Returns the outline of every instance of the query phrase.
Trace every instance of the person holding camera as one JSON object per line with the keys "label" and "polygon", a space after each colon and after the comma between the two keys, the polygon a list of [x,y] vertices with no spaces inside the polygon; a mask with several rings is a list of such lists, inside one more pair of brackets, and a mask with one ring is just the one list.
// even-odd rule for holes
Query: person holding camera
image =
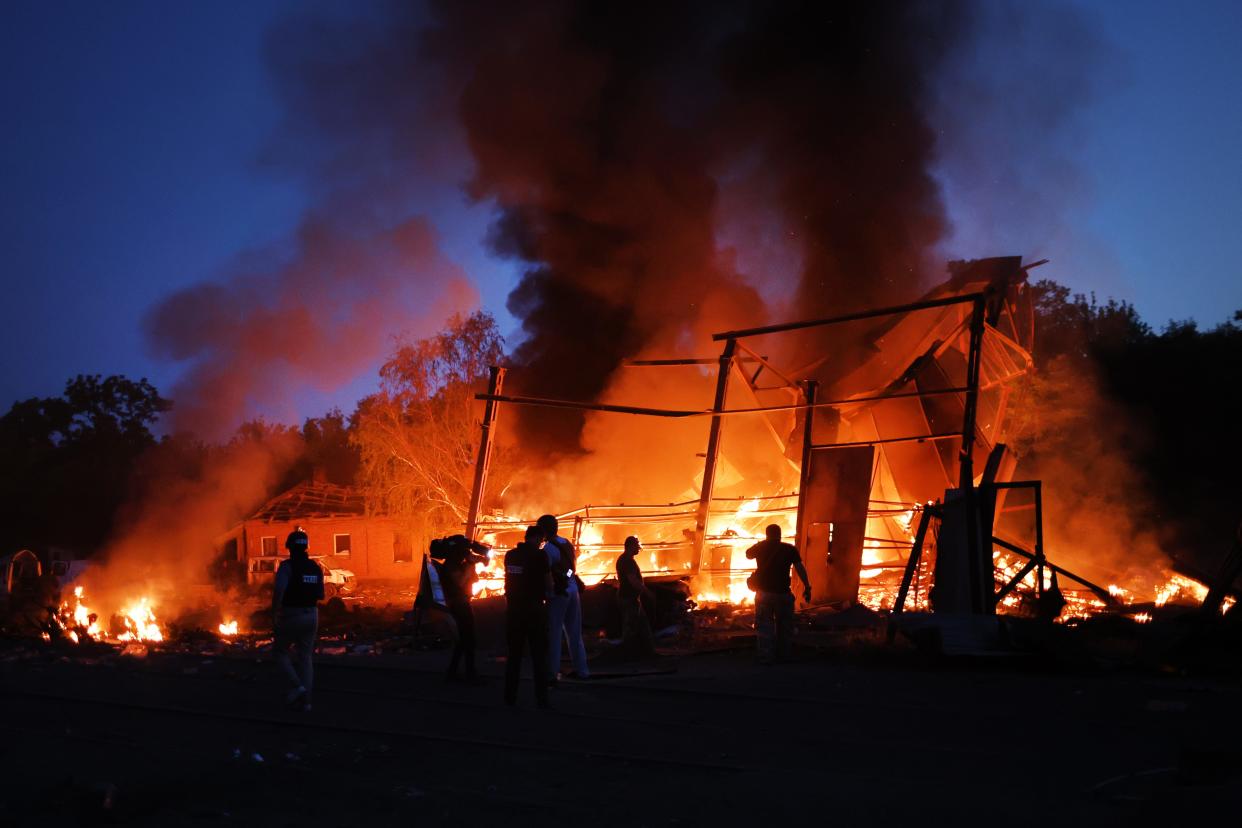
{"label": "person holding camera", "polygon": [[457,634],[446,675],[446,681],[460,681],[459,666],[464,661],[465,680],[472,683],[479,682],[476,670],[476,639],[474,618],[471,604],[473,585],[477,579],[476,564],[487,562],[490,548],[461,534],[432,541],[430,552],[439,574],[446,607],[457,628]]}

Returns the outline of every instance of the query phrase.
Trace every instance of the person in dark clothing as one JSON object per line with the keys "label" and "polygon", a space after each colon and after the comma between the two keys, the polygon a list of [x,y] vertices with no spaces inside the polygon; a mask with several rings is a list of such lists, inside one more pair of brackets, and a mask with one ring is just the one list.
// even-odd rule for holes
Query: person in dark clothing
{"label": "person in dark clothing", "polygon": [[622,647],[629,654],[639,657],[648,657],[655,654],[654,639],[648,617],[643,608],[643,600],[654,608],[654,596],[645,584],[636,557],[643,547],[636,536],[630,536],[625,539],[623,552],[616,561],[616,572],[618,580],[618,598],[622,619]]}
{"label": "person in dark clothing", "polygon": [[505,576],[507,655],[504,693],[505,703],[513,707],[516,703],[524,650],[529,648],[532,665],[532,673],[537,705],[542,708],[548,708],[547,631],[546,600],[552,589],[553,579],[544,547],[545,537],[542,529],[534,525],[526,530],[525,540],[507,553],[504,560]]}
{"label": "person in dark clothing", "polygon": [[[310,712],[313,680],[313,653],[318,621],[317,605],[324,597],[324,578],[321,566],[309,558],[307,534],[299,527],[288,535],[285,545],[289,552],[289,558],[281,562],[276,572],[273,591],[274,637],[273,651],[275,661],[289,678],[291,687],[286,700],[291,708]],[[290,658],[290,648],[297,653],[297,665]]]}
{"label": "person in dark clothing", "polygon": [[463,534],[433,541],[431,545],[431,556],[437,567],[447,609],[455,623],[457,635],[446,674],[446,680],[455,681],[460,678],[458,670],[463,661],[466,681],[478,681],[475,659],[476,641],[474,618],[471,606],[472,586],[477,579],[476,564],[487,562],[490,550],[483,544],[469,540]]}
{"label": "person in dark clothing", "polygon": [[802,582],[804,600],[810,601],[811,589],[808,576],[797,549],[792,545],[781,541],[781,527],[775,523],[766,527],[766,539],[755,544],[746,551],[746,557],[757,561],[757,569],[748,582],[756,590],[756,630],[758,657],[761,663],[771,663],[775,660],[787,658],[791,649],[794,612],[794,597],[791,591],[790,567],[794,568]]}

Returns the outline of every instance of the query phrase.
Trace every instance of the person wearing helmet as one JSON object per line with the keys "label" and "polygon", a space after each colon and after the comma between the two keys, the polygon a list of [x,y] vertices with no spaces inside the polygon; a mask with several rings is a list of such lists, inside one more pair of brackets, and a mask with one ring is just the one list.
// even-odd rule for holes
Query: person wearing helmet
{"label": "person wearing helmet", "polygon": [[543,530],[534,525],[526,530],[524,540],[504,556],[505,581],[507,657],[505,673],[504,699],[507,705],[515,706],[524,652],[529,649],[536,702],[539,708],[548,708],[547,669],[547,639],[546,600],[552,589],[552,579],[547,557]]}
{"label": "person wearing helmet", "polygon": [[583,679],[590,676],[582,633],[580,591],[584,584],[574,571],[577,563],[573,543],[558,534],[559,526],[556,516],[545,514],[539,518],[536,525],[542,530],[546,539],[545,546],[553,579],[553,588],[548,604],[548,622],[549,652],[547,666],[550,684],[555,685],[558,677],[557,672],[561,663],[562,643],[567,639],[574,670],[569,677]]}
{"label": "person wearing helmet", "polygon": [[[317,605],[324,597],[324,576],[320,565],[309,558],[309,537],[299,526],[287,536],[285,544],[290,556],[281,562],[276,572],[273,591],[274,637],[273,649],[275,661],[288,677],[292,686],[285,699],[292,709],[310,712],[313,677],[312,657],[317,632],[318,618]],[[297,654],[296,664],[290,657],[291,648]]]}

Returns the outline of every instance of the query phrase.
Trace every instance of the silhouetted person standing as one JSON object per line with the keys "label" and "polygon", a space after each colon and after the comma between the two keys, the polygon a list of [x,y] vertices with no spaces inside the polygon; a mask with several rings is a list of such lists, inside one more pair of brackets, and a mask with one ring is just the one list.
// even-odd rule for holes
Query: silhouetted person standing
{"label": "silhouetted person standing", "polygon": [[[274,637],[273,649],[275,661],[290,679],[291,685],[286,701],[294,709],[310,712],[313,680],[313,652],[317,631],[318,617],[317,606],[324,596],[324,580],[321,566],[309,558],[308,550],[309,540],[307,534],[299,527],[288,535],[285,544],[289,552],[289,558],[281,562],[276,572],[273,591]],[[291,648],[297,653],[297,663],[291,661],[289,652]]]}
{"label": "silhouetted person standing", "polygon": [[627,653],[639,657],[647,657],[655,654],[654,639],[648,617],[643,607],[644,600],[654,609],[654,596],[645,584],[636,557],[643,547],[636,535],[625,538],[623,553],[617,558],[616,571],[618,582],[618,599],[622,620],[622,646]]}
{"label": "silhouetted person standing", "polygon": [[791,591],[790,566],[796,570],[804,586],[804,599],[809,601],[811,594],[809,579],[797,549],[792,545],[781,541],[781,527],[775,523],[766,527],[766,539],[755,544],[746,551],[746,557],[757,561],[756,571],[752,577],[756,595],[756,631],[758,656],[761,663],[771,663],[775,660],[787,658],[791,650],[794,613],[794,597]]}
{"label": "silhouetted person standing", "polygon": [[462,534],[431,542],[431,558],[437,563],[446,606],[456,626],[457,634],[446,675],[447,681],[459,680],[459,666],[463,661],[466,681],[478,681],[476,669],[476,638],[474,618],[471,604],[473,585],[477,579],[476,565],[487,561],[488,547],[475,541],[470,541]]}
{"label": "silhouetted person standing", "polygon": [[525,540],[507,553],[504,560],[505,576],[507,654],[504,695],[506,703],[511,706],[516,703],[524,651],[529,647],[537,706],[548,708],[547,623],[546,604],[553,582],[546,552],[543,529],[533,526],[526,529]]}
{"label": "silhouetted person standing", "polygon": [[572,677],[585,679],[590,675],[582,633],[581,605],[580,592],[582,584],[576,572],[576,555],[572,542],[558,535],[559,525],[554,515],[542,515],[536,524],[544,533],[546,541],[545,547],[553,579],[553,587],[548,606],[549,653],[547,666],[551,683],[555,684],[561,660],[562,641],[567,639],[574,668]]}

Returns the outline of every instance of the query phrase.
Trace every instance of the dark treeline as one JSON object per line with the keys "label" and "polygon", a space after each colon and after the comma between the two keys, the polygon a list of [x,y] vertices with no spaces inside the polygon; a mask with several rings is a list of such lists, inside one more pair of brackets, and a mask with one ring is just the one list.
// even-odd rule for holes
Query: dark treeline
{"label": "dark treeline", "polygon": [[[1131,304],[1112,301],[1103,304],[1048,280],[1036,283],[1036,371],[1026,412],[1016,409],[1023,474],[1038,476],[1052,458],[1115,456],[1133,470],[1134,491],[1117,493],[1139,505],[1139,522],[1171,552],[1207,566],[1223,554],[1242,511],[1242,442],[1238,436],[1242,404],[1230,388],[1242,374],[1242,315],[1206,331],[1191,322],[1170,322],[1157,330],[1140,318]],[[157,420],[173,405],[145,380],[81,375],[68,382],[62,396],[16,402],[0,420],[0,519],[5,527],[0,554],[17,548],[58,546],[88,552],[100,548],[133,516],[126,511],[172,479],[192,480],[217,454],[241,443],[292,441],[296,448],[269,493],[274,494],[318,472],[330,483],[353,484],[360,468],[358,447],[350,438],[357,418],[337,411],[306,420],[300,428],[255,421],[244,424],[226,445],[210,444],[184,434],[157,437]],[[1023,426],[1023,416],[1044,417],[1044,427]],[[1116,485],[1117,480],[1101,475],[1098,486]]]}
{"label": "dark treeline", "polygon": [[[1065,415],[1048,417],[1053,427],[1033,430],[1039,439],[1025,459],[1028,472],[1039,473],[1042,461],[1055,454],[1065,459],[1100,457],[1100,448],[1119,456],[1133,475],[1136,490],[1116,492],[1112,499],[1129,498],[1136,525],[1153,535],[1168,554],[1209,571],[1225,555],[1242,514],[1242,438],[1242,399],[1232,389],[1242,372],[1242,311],[1235,312],[1232,319],[1205,331],[1192,321],[1169,321],[1158,331],[1140,317],[1131,304],[1072,293],[1053,281],[1036,283],[1036,408],[1060,410]],[[1107,487],[1119,482],[1102,471],[1095,485]]]}
{"label": "dark treeline", "polygon": [[97,550],[135,518],[136,504],[148,503],[155,492],[174,483],[197,480],[213,459],[241,445],[292,443],[296,448],[269,495],[278,492],[319,472],[328,482],[349,485],[358,470],[358,451],[349,444],[349,422],[339,410],[305,421],[301,428],[256,421],[245,422],[226,444],[210,444],[186,433],[156,437],[156,420],[172,407],[146,379],[135,381],[119,376],[79,376],[69,381],[62,396],[17,402],[0,420],[0,517],[5,529],[0,555],[23,547],[43,551],[53,546],[85,554]]}

